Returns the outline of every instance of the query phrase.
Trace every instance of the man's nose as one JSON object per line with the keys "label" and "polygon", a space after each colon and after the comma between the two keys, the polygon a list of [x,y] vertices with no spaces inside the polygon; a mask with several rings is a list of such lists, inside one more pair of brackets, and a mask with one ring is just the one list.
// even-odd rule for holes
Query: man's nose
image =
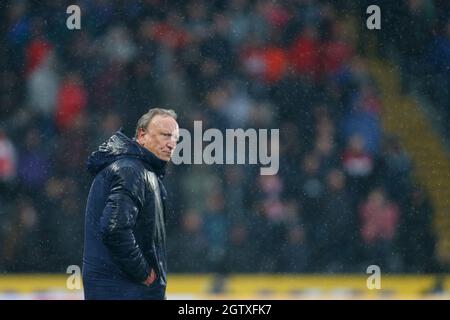
{"label": "man's nose", "polygon": [[173,150],[176,146],[176,141],[173,139],[171,139],[168,143],[167,145],[170,150]]}

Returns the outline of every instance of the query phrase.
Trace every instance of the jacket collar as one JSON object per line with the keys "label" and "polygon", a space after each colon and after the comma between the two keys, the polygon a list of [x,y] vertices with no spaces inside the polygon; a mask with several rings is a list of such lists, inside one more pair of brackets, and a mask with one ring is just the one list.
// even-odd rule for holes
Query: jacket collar
{"label": "jacket collar", "polygon": [[135,138],[133,138],[132,141],[138,149],[140,153],[142,159],[146,165],[150,170],[155,172],[158,177],[158,178],[163,179],[165,174],[165,170],[167,163],[167,161],[162,160],[158,158],[155,154],[143,147],[137,142]]}

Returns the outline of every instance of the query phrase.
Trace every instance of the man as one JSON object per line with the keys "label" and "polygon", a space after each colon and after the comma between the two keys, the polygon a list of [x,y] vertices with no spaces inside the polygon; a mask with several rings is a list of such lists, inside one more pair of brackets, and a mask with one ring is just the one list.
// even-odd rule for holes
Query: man
{"label": "man", "polygon": [[162,183],[166,164],[172,157],[179,135],[179,128],[176,120],[177,116],[173,110],[155,108],[150,110],[139,119],[134,140],[130,139],[123,132],[118,131],[90,155],[87,163],[88,169],[95,177],[88,196],[85,220],[85,242],[83,262],[83,279],[85,299],[165,299],[166,281],[165,216],[165,204],[166,192]]}

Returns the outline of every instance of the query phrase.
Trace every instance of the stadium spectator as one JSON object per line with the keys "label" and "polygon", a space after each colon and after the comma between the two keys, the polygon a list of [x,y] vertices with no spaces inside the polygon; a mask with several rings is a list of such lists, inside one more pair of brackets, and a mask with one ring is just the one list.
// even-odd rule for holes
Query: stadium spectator
{"label": "stadium spectator", "polygon": [[233,273],[249,273],[257,271],[257,257],[256,244],[254,240],[250,235],[249,227],[244,220],[240,221],[238,220],[230,226],[230,232],[229,241],[227,248],[223,272]]}
{"label": "stadium spectator", "polygon": [[349,140],[347,147],[343,153],[342,158],[342,165],[348,177],[349,187],[350,192],[355,204],[359,202],[368,190],[371,175],[373,172],[375,165],[375,158],[367,152],[365,148],[365,142],[364,138],[358,135],[353,135]]}
{"label": "stadium spectator", "polygon": [[287,242],[282,248],[280,260],[280,271],[290,273],[305,273],[310,271],[309,267],[310,261],[310,247],[305,242],[305,234],[303,228],[299,225],[293,225],[288,228],[287,233]]}
{"label": "stadium spectator", "polygon": [[64,79],[58,92],[56,111],[56,118],[55,120],[59,130],[62,131],[72,128],[78,115],[87,107],[87,94],[83,86],[82,80],[79,74],[75,73],[68,73]]}
{"label": "stadium spectator", "polygon": [[200,273],[209,271],[211,269],[206,258],[208,254],[209,244],[206,239],[202,225],[202,217],[196,210],[190,209],[182,217],[181,229],[175,234],[168,238],[169,244],[172,250],[168,252],[171,269],[175,272],[181,272]]}
{"label": "stadium spectator", "polygon": [[399,253],[395,246],[398,235],[400,212],[398,206],[394,202],[390,201],[386,198],[385,191],[381,188],[375,188],[368,193],[367,200],[359,207],[360,219],[360,224],[361,236],[364,243],[366,260],[368,264],[373,264],[378,265],[383,269],[389,272],[397,271],[401,268],[399,258]]}
{"label": "stadium spectator", "polygon": [[321,235],[319,245],[321,254],[318,258],[321,269],[326,272],[330,272],[339,273],[352,271],[355,264],[357,243],[359,239],[357,232],[358,226],[358,220],[352,208],[352,202],[347,192],[344,172],[339,169],[331,169],[326,177],[326,191],[323,202],[323,208],[322,219],[319,220]]}
{"label": "stadium spectator", "polygon": [[205,239],[209,245],[208,252],[206,258],[208,261],[208,265],[210,265],[216,270],[220,269],[220,264],[223,263],[228,239],[229,220],[225,210],[224,196],[222,192],[210,194],[206,199],[207,205],[206,211],[202,213],[203,219],[203,224],[202,228],[205,235]]}
{"label": "stadium spectator", "polygon": [[435,253],[436,249],[436,241],[433,230],[433,223],[434,211],[429,197],[423,187],[416,185],[411,193],[410,206],[404,212],[400,218],[399,237],[399,247],[401,251],[403,260],[404,268],[406,272],[420,273],[431,272],[436,269]]}
{"label": "stadium spectator", "polygon": [[409,156],[403,148],[397,138],[390,138],[387,139],[385,148],[382,159],[382,167],[384,180],[383,183],[385,189],[389,197],[396,200],[403,209],[406,209],[408,197],[411,193],[411,189],[412,179],[410,175],[412,168],[412,162]]}
{"label": "stadium spectator", "polygon": [[51,167],[51,162],[47,151],[42,142],[41,131],[37,128],[30,128],[26,134],[24,147],[19,155],[18,168],[18,176],[22,183],[25,191],[31,196],[36,196],[36,192],[40,191],[52,174]]}
{"label": "stadium spectator", "polygon": [[0,129],[0,184],[6,188],[13,183],[17,175],[17,151],[15,146],[5,133]]}

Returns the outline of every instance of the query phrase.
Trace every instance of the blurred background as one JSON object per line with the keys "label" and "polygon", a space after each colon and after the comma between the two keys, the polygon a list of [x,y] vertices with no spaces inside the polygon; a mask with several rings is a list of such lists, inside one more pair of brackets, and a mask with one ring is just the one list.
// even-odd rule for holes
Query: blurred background
{"label": "blurred background", "polygon": [[[96,147],[121,127],[132,137],[137,119],[151,107],[160,106],[176,109],[181,127],[192,130],[194,120],[202,120],[204,128],[280,128],[280,170],[275,176],[260,176],[258,165],[170,165],[165,181],[169,194],[168,231],[169,298],[391,298],[450,298],[450,3],[444,0],[354,1],[287,0],[208,0],[186,1],[140,0],[31,1],[21,0],[1,2],[0,98],[0,299],[80,299],[83,291],[66,289],[67,266],[82,264],[85,201],[93,178],[85,170],[85,160]],[[368,265],[379,265],[382,275],[382,289],[370,291],[366,286]],[[381,30],[366,29],[367,9],[372,3],[381,6]],[[66,7],[76,3],[81,9],[81,30],[68,30]]]}

